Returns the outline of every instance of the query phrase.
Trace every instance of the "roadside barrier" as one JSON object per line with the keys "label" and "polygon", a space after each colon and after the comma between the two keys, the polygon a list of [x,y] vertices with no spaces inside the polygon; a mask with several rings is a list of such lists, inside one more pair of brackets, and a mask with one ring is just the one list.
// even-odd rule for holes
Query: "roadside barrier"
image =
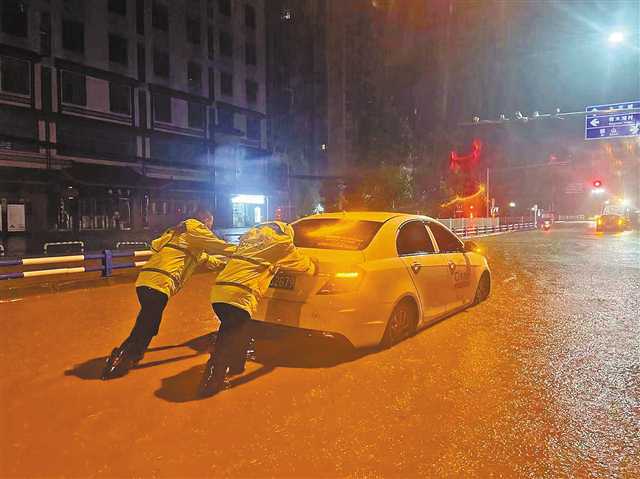
{"label": "roadside barrier", "polygon": [[503,232],[535,229],[535,222],[522,222],[520,223],[516,223],[491,226],[472,226],[454,229],[453,231],[459,236],[464,237],[470,237],[489,234],[493,234]]}
{"label": "roadside barrier", "polygon": [[[93,265],[59,268],[48,268],[32,271],[13,272],[4,274],[0,274],[0,280],[19,279],[40,276],[48,276],[90,272],[101,272],[103,277],[107,277],[112,276],[114,270],[140,267],[146,263],[146,261],[136,261],[136,258],[152,255],[152,251],[121,251],[105,250],[100,253],[50,257],[31,258],[0,260],[0,267],[43,265],[51,265],[63,263],[79,263],[87,261],[100,261],[99,265]],[[122,262],[114,262],[114,259],[131,257],[134,261]]]}
{"label": "roadside barrier", "polygon": [[150,246],[148,242],[140,241],[121,241],[116,243],[116,250],[120,250],[122,246],[127,247],[130,249],[134,249],[138,247],[144,248],[145,250],[149,248]]}
{"label": "roadside barrier", "polygon": [[50,247],[55,247],[64,246],[62,247],[70,246],[74,246],[79,247],[79,252],[84,254],[84,242],[80,241],[69,241],[65,242],[53,242],[45,243],[43,248],[45,256],[47,254]]}

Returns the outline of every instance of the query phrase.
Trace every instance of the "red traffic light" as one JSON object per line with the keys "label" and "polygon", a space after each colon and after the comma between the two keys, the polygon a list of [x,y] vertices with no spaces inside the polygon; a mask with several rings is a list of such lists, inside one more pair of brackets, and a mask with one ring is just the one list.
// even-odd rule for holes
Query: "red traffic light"
{"label": "red traffic light", "polygon": [[602,185],[602,181],[600,180],[594,180],[593,183],[592,183],[595,188],[600,188]]}

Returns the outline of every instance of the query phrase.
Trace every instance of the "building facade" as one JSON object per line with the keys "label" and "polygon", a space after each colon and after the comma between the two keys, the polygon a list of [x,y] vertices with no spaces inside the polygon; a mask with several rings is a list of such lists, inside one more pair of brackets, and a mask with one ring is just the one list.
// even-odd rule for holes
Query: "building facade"
{"label": "building facade", "polygon": [[0,5],[0,188],[3,244],[10,254],[38,253],[45,241],[86,240],[88,249],[111,247],[116,240],[143,239],[192,213],[199,205],[214,208],[218,227],[246,227],[267,219],[284,193],[283,169],[274,160],[268,148],[266,117],[266,36],[264,0],[3,0]]}
{"label": "building facade", "polygon": [[290,192],[290,202],[279,206],[279,210],[284,219],[292,219],[309,213],[316,209],[320,201],[320,183],[327,174],[327,137],[328,133],[327,108],[327,75],[326,42],[327,23],[326,14],[327,2],[323,0],[270,0],[266,11],[268,56],[267,66],[268,112],[268,135],[271,150],[288,165],[288,188]]}

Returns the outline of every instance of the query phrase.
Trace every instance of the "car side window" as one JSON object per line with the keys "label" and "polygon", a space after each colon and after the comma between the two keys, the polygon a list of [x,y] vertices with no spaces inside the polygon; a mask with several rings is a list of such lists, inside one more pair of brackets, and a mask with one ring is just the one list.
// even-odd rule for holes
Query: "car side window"
{"label": "car side window", "polygon": [[456,236],[441,225],[437,223],[429,222],[428,226],[434,237],[441,253],[462,252],[464,251],[464,245]]}
{"label": "car side window", "polygon": [[396,244],[399,257],[400,256],[407,255],[431,253],[436,251],[424,225],[421,221],[413,221],[403,225],[400,230],[397,237]]}

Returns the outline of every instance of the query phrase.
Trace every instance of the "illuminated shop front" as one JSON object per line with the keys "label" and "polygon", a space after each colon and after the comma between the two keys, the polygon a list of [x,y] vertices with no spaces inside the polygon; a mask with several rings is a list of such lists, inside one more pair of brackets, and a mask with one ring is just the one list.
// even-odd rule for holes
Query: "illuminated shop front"
{"label": "illuminated shop front", "polygon": [[262,195],[235,194],[231,197],[232,211],[232,227],[250,227],[258,223],[268,220],[268,200],[266,196]]}

